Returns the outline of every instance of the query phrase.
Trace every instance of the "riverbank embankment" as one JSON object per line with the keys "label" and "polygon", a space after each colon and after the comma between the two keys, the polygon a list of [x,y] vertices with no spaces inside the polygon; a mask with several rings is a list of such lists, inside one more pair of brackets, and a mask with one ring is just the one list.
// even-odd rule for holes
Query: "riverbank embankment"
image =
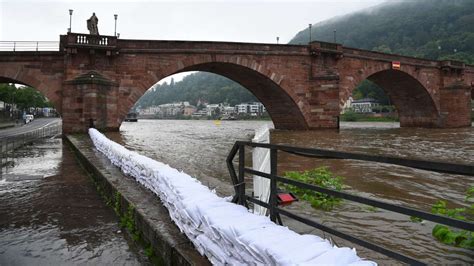
{"label": "riverbank embankment", "polygon": [[122,174],[118,168],[111,164],[109,160],[95,149],[93,144],[87,135],[64,135],[66,141],[73,149],[76,155],[85,169],[90,173],[96,184],[97,189],[106,201],[117,213],[121,218],[122,223],[132,235],[135,240],[142,243],[147,251],[147,253],[157,261],[166,265],[205,265],[210,264],[208,260],[200,255],[194,248],[190,241],[183,235],[170,219],[168,211],[154,194],[141,186],[131,178]]}

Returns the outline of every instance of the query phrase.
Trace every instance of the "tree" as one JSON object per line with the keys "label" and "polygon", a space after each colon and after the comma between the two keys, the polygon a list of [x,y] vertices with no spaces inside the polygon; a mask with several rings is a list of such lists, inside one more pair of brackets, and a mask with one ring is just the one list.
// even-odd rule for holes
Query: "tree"
{"label": "tree", "polygon": [[32,107],[36,108],[39,107],[51,107],[52,105],[40,92],[33,88],[26,86],[24,86],[17,88],[12,84],[0,84],[0,100],[12,104],[16,104],[18,109],[26,109]]}
{"label": "tree", "polygon": [[12,84],[0,84],[0,101],[2,101],[6,103],[12,103],[13,100],[14,102],[14,96],[16,91],[16,87]]}

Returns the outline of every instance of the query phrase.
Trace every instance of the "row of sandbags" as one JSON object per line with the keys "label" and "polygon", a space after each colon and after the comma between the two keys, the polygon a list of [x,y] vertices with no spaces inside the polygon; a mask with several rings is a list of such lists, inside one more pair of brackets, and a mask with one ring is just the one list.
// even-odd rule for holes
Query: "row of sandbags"
{"label": "row of sandbags", "polygon": [[158,196],[169,211],[171,218],[179,228],[192,242],[200,254],[206,256],[214,265],[367,265],[376,265],[374,262],[363,260],[357,256],[355,250],[346,247],[340,248],[332,245],[326,240],[314,235],[301,235],[282,226],[276,225],[266,217],[250,213],[245,207],[229,202],[223,198],[219,197],[212,191],[194,178],[169,166],[129,150],[107,138],[95,129],[90,129],[89,134],[96,148],[110,159],[112,163]]}

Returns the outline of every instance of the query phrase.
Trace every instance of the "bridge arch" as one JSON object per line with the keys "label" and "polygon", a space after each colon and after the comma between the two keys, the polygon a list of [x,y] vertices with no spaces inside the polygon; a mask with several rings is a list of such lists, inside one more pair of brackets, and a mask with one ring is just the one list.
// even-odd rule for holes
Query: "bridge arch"
{"label": "bridge arch", "polygon": [[45,96],[53,105],[56,110],[61,114],[62,104],[62,97],[61,93],[62,87],[62,76],[58,77],[53,75],[47,74],[43,75],[33,68],[29,69],[22,66],[16,67],[18,68],[14,68],[10,67],[0,67],[0,83],[12,83],[25,85],[33,88],[37,90]]}
{"label": "bridge arch", "polygon": [[141,96],[150,88],[160,80],[174,74],[191,71],[202,71],[217,74],[228,78],[238,83],[254,94],[257,99],[264,105],[274,124],[276,129],[308,129],[308,125],[303,114],[303,110],[299,106],[296,101],[296,95],[292,95],[291,90],[285,90],[284,76],[267,70],[267,68],[256,61],[247,60],[247,59],[242,60],[237,59],[236,61],[188,61],[187,63],[180,61],[173,67],[169,67],[165,69],[149,70],[144,78],[139,84],[138,92],[130,94],[131,99],[127,103],[121,111],[120,122],[124,119],[126,114]]}
{"label": "bridge arch", "polygon": [[434,93],[424,86],[421,81],[409,72],[398,70],[382,68],[372,68],[367,71],[357,71],[358,75],[352,76],[348,79],[342,82],[342,92],[340,95],[341,103],[345,102],[360,83],[364,80],[368,80],[374,83],[384,90],[393,105],[397,108],[401,127],[435,127],[439,126],[439,109]]}

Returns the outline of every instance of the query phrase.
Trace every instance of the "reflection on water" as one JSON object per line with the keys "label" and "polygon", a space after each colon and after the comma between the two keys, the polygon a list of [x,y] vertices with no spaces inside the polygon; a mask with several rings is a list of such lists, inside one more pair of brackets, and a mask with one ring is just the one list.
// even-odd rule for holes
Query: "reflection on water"
{"label": "reflection on water", "polygon": [[94,186],[89,178],[79,166],[72,153],[68,148],[62,145],[62,139],[50,139],[20,149],[16,151],[13,159],[3,160],[2,176],[0,182],[0,265],[48,265],[81,264],[122,264],[139,265],[143,258],[126,239],[118,226],[117,218],[111,209],[105,205],[96,191]]}
{"label": "reflection on water", "polygon": [[[225,159],[235,140],[251,140],[255,130],[271,122],[257,121],[224,121],[219,125],[205,121],[142,120],[136,123],[124,123],[121,128],[121,132],[108,134],[112,138],[132,149],[182,170],[196,177],[217,190],[221,195],[229,195],[233,192],[225,163]],[[403,157],[420,159],[473,164],[474,152],[474,128],[460,129],[427,129],[399,128],[398,123],[342,123],[342,129],[338,132],[333,130],[313,131],[274,131],[271,138],[273,143]],[[468,186],[474,185],[474,180],[470,177],[441,174],[402,167],[356,161],[308,159],[280,153],[279,158],[279,174],[291,170],[303,170],[323,165],[328,167],[338,175],[344,176],[350,192],[429,211],[433,203],[438,199],[445,199],[453,206],[464,206],[463,197]],[[430,263],[444,264],[448,263],[467,264],[474,263],[472,252],[464,249],[450,247],[436,242],[431,236],[432,223],[411,223],[408,217],[353,203],[346,202],[331,213],[315,211],[304,204],[293,205],[292,209],[330,226]],[[362,249],[358,253],[386,265],[395,262],[378,254]],[[299,231],[308,232],[313,231],[304,226],[291,223],[287,225]],[[354,245],[338,239],[337,244],[348,246]]]}

